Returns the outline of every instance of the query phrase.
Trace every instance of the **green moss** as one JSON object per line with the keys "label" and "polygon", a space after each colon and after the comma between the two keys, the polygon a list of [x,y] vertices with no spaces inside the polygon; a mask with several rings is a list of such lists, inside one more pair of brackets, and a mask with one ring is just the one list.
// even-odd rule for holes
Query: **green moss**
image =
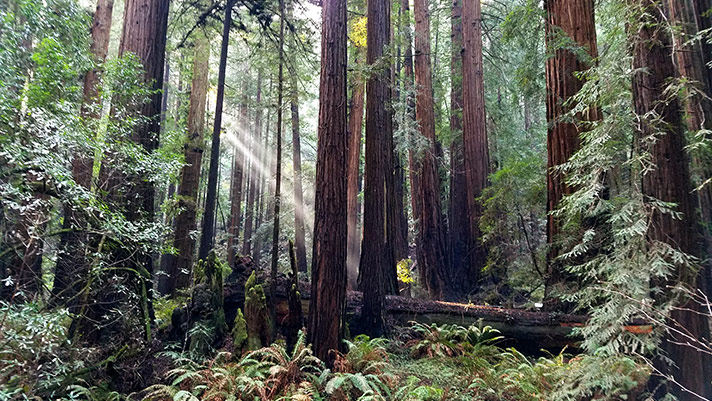
{"label": "green moss", "polygon": [[248,338],[247,343],[249,349],[252,350],[258,349],[271,343],[270,328],[271,324],[269,314],[266,303],[266,296],[262,285],[258,284],[255,272],[253,271],[247,281],[245,287],[245,318],[247,325]]}
{"label": "green moss", "polygon": [[241,309],[238,309],[236,316],[234,320],[233,327],[231,333],[235,350],[236,353],[241,352],[247,344],[248,334],[247,328],[247,324],[245,318]]}

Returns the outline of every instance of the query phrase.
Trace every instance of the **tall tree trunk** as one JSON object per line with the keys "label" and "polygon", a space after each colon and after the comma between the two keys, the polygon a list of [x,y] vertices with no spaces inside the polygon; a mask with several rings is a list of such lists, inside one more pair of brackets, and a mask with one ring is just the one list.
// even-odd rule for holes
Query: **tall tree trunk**
{"label": "tall tree trunk", "polygon": [[299,126],[300,122],[299,117],[299,110],[297,80],[293,77],[292,82],[291,117],[292,131],[293,166],[294,174],[294,203],[295,225],[295,240],[296,254],[298,270],[306,273],[307,269],[305,237],[305,212],[303,198],[302,182],[301,159],[300,133]]}
{"label": "tall tree trunk", "polygon": [[[86,252],[88,243],[85,217],[80,211],[68,203],[64,209],[63,229],[72,229],[61,235],[53,288],[53,296],[62,302],[69,301],[70,306],[77,303],[72,301],[80,291],[88,269]],[[113,0],[98,0],[91,31],[91,42],[90,50],[97,65],[85,75],[81,113],[82,117],[88,119],[98,119],[100,116],[98,112],[100,102],[99,89],[101,70],[100,64],[105,61],[108,50],[113,9]],[[72,159],[72,172],[75,182],[87,190],[91,189],[94,159],[93,155],[85,153],[75,153]]]}
{"label": "tall tree trunk", "polygon": [[250,142],[250,156],[252,159],[252,168],[250,174],[250,186],[247,199],[245,224],[242,253],[245,255],[251,255],[251,250],[253,243],[253,226],[256,214],[255,209],[257,205],[256,199],[259,195],[259,188],[260,178],[263,174],[263,169],[261,156],[267,149],[260,149],[259,141],[261,136],[262,126],[261,120],[262,116],[261,104],[262,92],[261,84],[262,76],[262,68],[258,70],[256,101],[254,129]]}
{"label": "tall tree trunk", "polygon": [[[261,194],[256,221],[256,227],[259,228],[266,221],[271,220],[269,206],[271,197],[270,192],[272,189],[272,182],[267,180],[273,176],[272,156],[269,143],[270,125],[270,119],[271,115],[268,110],[266,118],[263,153],[263,163],[265,172],[262,176],[260,187],[261,189]],[[263,242],[263,235],[257,235],[254,245],[253,254],[253,258],[255,265],[259,266],[262,254]],[[272,88],[272,82],[270,82],[270,93]]]}
{"label": "tall tree trunk", "polygon": [[[463,83],[462,66],[464,49],[462,25],[462,0],[453,0],[451,15],[451,82],[452,80],[450,125],[451,137],[451,145],[450,149],[451,159],[449,203],[448,214],[451,263],[451,277],[466,279],[468,283],[472,282],[469,276],[469,262],[468,251],[470,235],[469,225],[461,223],[468,220],[467,183],[465,176],[462,115],[463,93]],[[459,281],[455,280],[449,285],[456,285]],[[458,288],[459,291],[466,288]]]}
{"label": "tall tree trunk", "polygon": [[[281,175],[282,153],[282,128],[283,112],[282,114],[284,77],[283,76],[284,52],[284,31],[285,7],[284,0],[279,0],[280,14],[280,28],[279,47],[278,51],[279,55],[278,80],[277,90],[278,98],[277,104],[276,161],[275,187],[274,204],[273,229],[271,259],[271,269],[270,294],[271,300],[276,300],[279,247],[280,217],[281,199]],[[272,301],[270,305],[271,318],[273,323],[272,330],[274,338],[276,327],[276,312],[275,308],[276,302]]]}
{"label": "tall tree trunk", "polygon": [[481,6],[479,1],[471,0],[463,0],[462,19],[464,46],[462,68],[462,89],[463,127],[462,136],[464,152],[463,156],[464,160],[467,201],[468,232],[469,236],[468,242],[469,267],[466,271],[466,276],[461,279],[466,284],[465,291],[471,291],[475,290],[483,268],[486,263],[487,253],[481,241],[481,233],[479,227],[479,221],[482,215],[482,206],[478,199],[486,185],[489,171],[489,156],[485,108],[483,73]]}
{"label": "tall tree trunk", "polygon": [[[372,337],[382,336],[384,329],[383,307],[387,282],[386,275],[392,261],[387,235],[386,175],[390,173],[388,137],[391,116],[388,107],[390,100],[390,68],[381,67],[370,76],[366,84],[366,132],[364,206],[364,231],[358,281],[359,287],[363,293],[362,324],[366,333]],[[380,0],[367,0],[367,64],[371,66],[377,64],[381,66],[385,48],[390,44],[390,7],[388,1]]]}
{"label": "tall tree trunk", "polygon": [[[556,209],[563,196],[571,194],[574,189],[565,184],[565,178],[554,169],[567,162],[580,146],[579,130],[578,124],[561,120],[571,109],[571,105],[564,104],[582,89],[584,82],[576,76],[577,72],[585,71],[592,66],[591,60],[598,56],[597,50],[593,0],[545,0],[545,6],[547,14],[546,41],[547,51],[554,54],[546,60],[546,98],[548,130],[547,141],[548,164],[547,177],[547,238],[550,248],[547,256],[549,280],[546,287],[557,286],[565,281],[563,269],[555,260],[560,251],[557,241],[557,237],[560,231],[560,224],[551,213]],[[570,45],[560,46],[562,33],[567,35],[569,39],[582,48],[588,56],[583,58],[580,52],[571,49]],[[584,120],[598,120],[598,111],[592,111],[591,115],[580,117]]]}
{"label": "tall tree trunk", "polygon": [[[415,103],[413,93],[415,89],[412,44],[412,40],[409,27],[410,23],[410,17],[409,0],[402,0],[401,5],[401,10],[404,20],[404,45],[405,49],[404,54],[404,89],[408,111],[412,114],[405,117],[415,120]],[[416,150],[410,148],[408,154],[411,208],[413,213],[413,220],[417,221],[417,225],[420,226],[420,219],[421,213],[418,198],[420,191],[420,181],[416,159],[417,157]],[[420,283],[427,288],[427,282],[424,267],[424,263],[423,246],[421,245],[420,234],[416,235],[416,263],[418,267]]]}
{"label": "tall tree trunk", "polygon": [[[705,38],[698,40],[693,39],[697,33],[710,28],[709,20],[702,15],[712,7],[709,0],[665,0],[670,19],[676,27],[674,39],[677,72],[680,76],[690,81],[689,85],[694,88],[687,91],[686,98],[687,127],[690,132],[695,132],[712,129],[712,101],[706,97],[712,94],[712,76],[707,66],[712,60],[712,47]],[[712,184],[708,184],[697,192],[704,242],[703,257],[708,261],[700,274],[708,294],[712,291]],[[693,156],[693,168],[699,177],[698,182],[712,177],[712,156],[709,152],[697,151]],[[705,140],[712,140],[708,133]]]}
{"label": "tall tree trunk", "polygon": [[358,197],[360,182],[360,161],[364,111],[365,85],[362,77],[355,77],[348,118],[348,137],[347,176],[347,196],[348,200],[347,213],[347,271],[349,288],[356,288],[361,244],[361,237],[358,227],[359,201]]}
{"label": "tall tree trunk", "polygon": [[223,25],[221,51],[219,64],[215,119],[213,129],[207,190],[202,229],[198,257],[199,260],[206,260],[208,254],[213,247],[214,239],[214,227],[217,196],[217,190],[220,149],[220,137],[224,96],[226,67],[229,43],[229,36],[232,17],[232,8],[235,0],[227,0]]}
{"label": "tall tree trunk", "polygon": [[[228,232],[227,252],[228,266],[234,266],[235,257],[237,252],[237,247],[242,219],[243,176],[244,172],[245,158],[239,146],[234,148],[233,157],[233,163],[231,185],[231,203]],[[246,79],[243,84],[242,93],[242,103],[240,109],[240,113],[237,136],[237,141],[243,144],[246,137],[246,133],[249,128],[248,117],[248,103],[249,99],[247,81]]]}
{"label": "tall tree trunk", "polygon": [[449,264],[445,227],[441,208],[440,195],[440,181],[435,157],[436,153],[435,122],[431,65],[429,13],[427,0],[415,0],[414,5],[415,27],[415,43],[414,64],[416,92],[416,119],[420,127],[421,134],[427,139],[428,145],[426,149],[415,157],[420,182],[419,187],[420,192],[416,196],[419,203],[419,242],[423,249],[422,254],[423,259],[419,260],[420,268],[425,272],[426,285],[431,299],[441,299],[443,295],[444,284]]}
{"label": "tall tree trunk", "polygon": [[196,217],[198,208],[197,199],[200,180],[202,156],[204,149],[204,130],[209,68],[208,62],[210,49],[208,39],[201,35],[196,39],[189,108],[187,123],[187,136],[184,148],[185,165],[181,169],[180,181],[178,189],[178,207],[180,211],[174,221],[174,238],[173,247],[177,249],[177,255],[171,258],[164,275],[159,282],[159,290],[165,294],[175,294],[177,289],[189,288],[195,247],[195,241],[190,234],[197,228]]}
{"label": "tall tree trunk", "polygon": [[[637,0],[633,3],[639,7],[640,17],[633,53],[633,67],[636,72],[633,79],[633,98],[635,113],[641,120],[636,133],[636,141],[639,151],[649,154],[651,163],[656,167],[645,173],[642,178],[642,192],[653,199],[676,204],[680,216],[653,210],[648,232],[649,241],[667,243],[683,252],[694,255],[698,255],[698,233],[696,229],[695,212],[696,204],[692,189],[687,157],[685,151],[685,139],[681,108],[676,99],[670,99],[666,92],[667,80],[676,73],[671,56],[671,41],[664,27],[665,17],[654,0]],[[686,344],[688,340],[669,330],[661,346],[675,365],[670,367],[660,356],[655,360],[655,369],[673,376],[680,386],[705,398],[712,398],[712,387],[706,374],[710,361],[708,355]],[[671,321],[679,323],[686,333],[697,339],[709,338],[709,329],[705,315],[696,312],[696,307],[691,301],[671,313]],[[663,294],[653,295],[656,299],[668,297],[666,289],[677,282],[682,282],[694,287],[696,279],[690,273],[687,266],[678,266],[669,282],[659,282],[651,284],[663,290]],[[653,373],[649,385],[657,400],[667,390],[682,400],[698,399],[675,385],[661,385],[660,377]],[[653,122],[650,117],[651,113],[658,117]]]}
{"label": "tall tree trunk", "polygon": [[322,11],[321,66],[316,182],[314,237],[311,288],[311,305],[309,309],[308,342],[313,344],[315,356],[331,364],[335,355],[329,351],[340,348],[344,329],[344,315],[346,284],[346,270],[347,228],[345,211],[347,207],[347,177],[342,173],[347,165],[347,96],[346,92],[347,34],[346,0],[324,0]]}

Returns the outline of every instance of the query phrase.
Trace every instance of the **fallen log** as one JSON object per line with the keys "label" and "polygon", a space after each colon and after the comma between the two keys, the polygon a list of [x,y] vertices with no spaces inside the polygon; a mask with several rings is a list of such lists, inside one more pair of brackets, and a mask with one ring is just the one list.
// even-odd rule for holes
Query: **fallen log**
{"label": "fallen log", "polygon": [[[511,309],[495,306],[468,304],[440,301],[432,301],[396,296],[386,296],[385,307],[389,320],[392,324],[408,327],[411,321],[428,324],[454,324],[465,326],[476,324],[493,327],[499,330],[506,339],[500,345],[505,347],[512,346],[529,355],[540,355],[542,350],[557,353],[567,346],[567,352],[578,353],[581,338],[574,334],[574,328],[584,326],[589,317],[579,315],[521,309]],[[357,334],[362,302],[362,293],[350,290],[347,295],[346,315],[352,334]],[[284,323],[289,311],[287,296],[290,281],[285,277],[279,279],[276,304],[278,325]],[[299,283],[304,316],[308,314],[310,296],[308,283]],[[644,322],[637,322],[624,329],[632,333],[649,333],[652,327]],[[230,304],[228,295],[226,290],[226,305]]]}

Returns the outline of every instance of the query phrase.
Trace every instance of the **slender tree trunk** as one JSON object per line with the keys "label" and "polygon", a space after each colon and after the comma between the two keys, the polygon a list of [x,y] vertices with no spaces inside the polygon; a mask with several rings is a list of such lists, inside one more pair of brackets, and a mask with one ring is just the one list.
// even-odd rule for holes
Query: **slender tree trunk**
{"label": "slender tree trunk", "polygon": [[[547,14],[546,43],[548,51],[554,55],[546,60],[546,89],[547,121],[549,125],[547,140],[548,159],[547,182],[547,238],[550,248],[548,255],[548,287],[555,286],[565,281],[562,267],[555,260],[560,251],[557,241],[557,236],[560,231],[560,225],[551,213],[557,208],[562,197],[572,193],[574,189],[565,184],[565,177],[556,171],[556,167],[567,162],[580,146],[579,129],[577,124],[561,120],[572,107],[564,104],[581,89],[584,83],[576,76],[577,72],[584,71],[591,67],[593,59],[598,56],[597,50],[593,0],[545,0],[545,6]],[[573,51],[569,45],[560,46],[562,33],[566,35],[586,52],[587,56],[582,57],[580,52]],[[598,119],[598,112],[593,109],[591,115],[579,117],[590,121]]]}
{"label": "slender tree trunk", "polygon": [[[633,2],[638,7],[641,15],[633,52],[633,67],[636,72],[633,79],[633,99],[636,115],[642,119],[636,132],[636,141],[639,151],[648,153],[655,168],[645,173],[642,178],[642,192],[653,199],[676,204],[680,216],[656,211],[652,213],[648,236],[651,241],[665,242],[683,252],[694,255],[698,255],[698,233],[696,229],[695,212],[696,204],[692,189],[687,157],[685,151],[685,138],[682,117],[683,112],[676,99],[670,99],[666,93],[667,81],[675,72],[671,56],[671,41],[664,27],[665,18],[657,4],[652,0],[637,0]],[[705,373],[710,363],[709,356],[686,344],[687,340],[674,332],[668,332],[661,347],[676,366],[670,366],[661,358],[657,358],[655,365],[657,370],[673,376],[680,386],[705,398],[712,398],[712,387]],[[696,312],[696,306],[689,301],[683,308],[674,310],[669,318],[678,324],[695,339],[709,338],[709,329],[705,316]],[[698,399],[675,385],[661,386],[660,376],[653,374],[649,383],[657,400],[667,390],[682,400]],[[678,266],[669,282],[651,283],[664,290],[680,281],[694,287],[696,278],[687,272],[688,266]],[[651,121],[650,114],[659,116],[660,121]],[[671,296],[663,294],[662,298]],[[653,297],[661,298],[660,294]]]}
{"label": "slender tree trunk", "polygon": [[255,209],[257,205],[256,199],[259,195],[259,189],[260,177],[262,173],[261,157],[265,150],[260,148],[259,141],[262,129],[261,119],[262,117],[261,103],[262,91],[261,85],[262,75],[261,67],[258,71],[256,101],[255,119],[253,132],[250,142],[250,156],[252,159],[252,168],[250,174],[250,187],[247,199],[245,223],[242,254],[247,255],[251,255],[251,250],[253,242],[253,226],[255,218]]}
{"label": "slender tree trunk", "polygon": [[[281,201],[281,175],[282,153],[282,130],[283,126],[282,121],[283,90],[284,82],[283,72],[284,56],[284,29],[285,7],[284,0],[280,0],[280,28],[279,47],[278,51],[279,55],[278,82],[277,90],[278,96],[277,106],[276,159],[275,192],[274,201],[273,232],[272,241],[270,294],[271,300],[275,300],[276,296],[279,250],[280,215]],[[276,327],[276,318],[275,301],[270,302],[270,309],[273,325],[272,329],[274,338]]]}
{"label": "slender tree trunk", "polygon": [[[266,117],[263,160],[265,172],[262,176],[260,187],[262,195],[261,197],[256,226],[258,228],[266,221],[271,220],[270,211],[270,193],[272,189],[271,179],[273,168],[272,162],[273,158],[269,144],[270,124],[270,119],[271,115],[268,110]],[[262,254],[263,242],[263,236],[257,235],[254,246],[253,253],[253,258],[255,265],[259,266]],[[270,82],[270,93],[272,86],[272,82]]]}
{"label": "slender tree trunk", "polygon": [[414,64],[416,92],[416,119],[420,127],[421,134],[427,139],[429,143],[426,149],[415,157],[420,182],[419,187],[420,192],[416,195],[419,203],[419,236],[423,259],[419,260],[420,268],[425,272],[426,285],[431,299],[441,299],[443,295],[444,283],[449,265],[447,247],[445,227],[441,208],[439,175],[435,158],[436,149],[434,105],[433,97],[432,76],[430,65],[430,36],[428,4],[427,0],[415,0],[414,5],[415,27],[415,49]]}
{"label": "slender tree trunk", "polygon": [[358,198],[360,178],[360,161],[364,111],[365,85],[361,77],[356,77],[353,89],[348,118],[348,139],[347,194],[348,201],[347,220],[347,271],[349,288],[356,288],[361,244],[361,237],[358,227],[359,202]]}
{"label": "slender tree trunk", "polygon": [[295,241],[297,264],[299,271],[307,273],[307,268],[305,238],[305,212],[303,199],[302,180],[300,135],[299,126],[300,122],[299,117],[298,91],[296,78],[292,78],[292,85],[291,113],[292,131],[293,168],[294,172],[294,200],[295,222]]}
{"label": "slender tree trunk", "polygon": [[[409,0],[402,0],[401,5],[401,10],[404,20],[405,29],[404,40],[403,40],[405,49],[404,54],[404,90],[408,109],[411,115],[407,117],[415,120],[415,105],[413,92],[415,87],[412,45],[412,40],[410,32],[410,17]],[[408,153],[408,157],[410,188],[410,198],[413,217],[419,228],[421,212],[418,197],[420,193],[420,180],[416,161],[417,155],[415,150],[411,148]],[[421,241],[420,234],[416,235],[416,256],[420,282],[427,288],[427,282],[425,274],[423,248]]]}
{"label": "slender tree trunk", "polygon": [[[87,223],[81,211],[67,203],[64,209],[63,229],[72,229],[61,236],[53,287],[53,296],[62,302],[69,300],[70,305],[76,304],[70,300],[75,299],[81,288],[88,269],[86,252],[88,243],[85,227]],[[92,42],[90,50],[97,65],[84,76],[83,98],[81,112],[82,117],[88,119],[96,119],[100,117],[98,111],[101,100],[99,96],[99,89],[101,70],[100,64],[105,61],[108,50],[113,9],[113,0],[98,0],[91,31]],[[87,190],[91,189],[94,159],[93,155],[85,153],[77,153],[73,155],[72,166],[72,172],[75,182]]]}
{"label": "slender tree trunk", "polygon": [[[227,254],[229,266],[234,266],[235,259],[237,251],[240,228],[242,224],[242,203],[245,159],[239,147],[235,147],[233,153],[233,164],[231,182],[231,205],[228,231]],[[243,84],[242,93],[242,103],[240,109],[240,113],[237,136],[237,141],[244,144],[246,133],[249,128],[248,117],[248,103],[249,99],[247,81],[246,79]]]}
{"label": "slender tree trunk", "polygon": [[171,260],[159,282],[159,290],[165,294],[175,294],[178,289],[189,288],[195,248],[195,241],[190,234],[197,229],[196,217],[198,208],[197,201],[204,147],[204,134],[206,102],[208,83],[209,67],[208,63],[210,49],[208,39],[202,35],[196,38],[189,109],[187,123],[187,136],[184,148],[185,165],[181,169],[180,181],[178,189],[178,207],[180,211],[174,221],[174,239],[173,246],[178,252]]}
{"label": "slender tree trunk", "polygon": [[345,211],[347,207],[347,177],[342,173],[347,167],[347,96],[346,92],[347,34],[346,0],[324,0],[322,11],[322,22],[320,92],[316,178],[314,238],[311,289],[311,305],[309,309],[308,342],[313,344],[315,356],[331,364],[335,355],[329,351],[340,348],[344,329],[344,315],[346,284],[347,217]]}
{"label": "slender tree trunk", "polygon": [[208,182],[203,222],[198,258],[200,260],[205,260],[209,252],[213,247],[214,239],[214,228],[217,193],[218,174],[220,150],[220,136],[224,96],[226,67],[229,43],[229,36],[232,17],[232,8],[235,0],[227,0],[223,29],[219,67],[215,119],[213,129],[210,159],[210,165],[208,173]]}

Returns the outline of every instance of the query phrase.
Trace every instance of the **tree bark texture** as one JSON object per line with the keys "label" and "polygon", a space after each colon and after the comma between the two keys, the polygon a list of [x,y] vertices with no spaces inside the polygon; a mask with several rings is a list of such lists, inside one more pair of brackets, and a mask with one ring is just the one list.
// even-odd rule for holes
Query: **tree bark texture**
{"label": "tree bark texture", "polygon": [[346,285],[346,268],[347,228],[346,219],[347,197],[347,178],[342,172],[346,170],[348,137],[347,118],[346,69],[347,21],[345,0],[323,0],[322,19],[320,94],[316,180],[314,237],[311,289],[311,305],[309,309],[308,340],[313,345],[314,355],[330,364],[335,356],[328,351],[339,349],[344,330],[343,319]]}
{"label": "tree bark texture", "polygon": [[[559,224],[551,213],[556,209],[563,196],[571,194],[574,189],[565,184],[565,177],[554,169],[567,162],[580,146],[579,129],[575,123],[562,120],[572,107],[565,104],[570,98],[577,94],[585,83],[574,74],[589,69],[592,65],[592,60],[598,56],[596,37],[593,0],[545,0],[545,8],[547,13],[546,36],[547,51],[554,54],[546,60],[546,98],[548,130],[547,139],[548,160],[547,167],[547,240],[550,246],[548,257],[550,283],[555,284],[563,280],[561,268],[554,261],[559,252],[556,242],[556,238],[560,231]],[[569,48],[577,45],[587,53],[588,57],[582,58]],[[587,116],[578,116],[583,120],[591,121],[599,118],[596,110]],[[573,44],[557,48],[557,43],[561,43],[562,36],[567,37]]]}
{"label": "tree bark texture", "polygon": [[425,283],[431,299],[441,299],[443,295],[444,285],[449,264],[445,225],[441,207],[440,192],[440,181],[436,161],[435,121],[431,65],[429,9],[427,0],[415,0],[414,5],[415,28],[414,49],[414,64],[416,92],[416,120],[419,125],[421,134],[428,140],[428,147],[414,158],[418,172],[420,192],[416,194],[416,199],[419,204],[419,244],[422,248],[422,260],[418,261],[425,274]]}
{"label": "tree bark texture", "polygon": [[384,327],[383,305],[386,288],[386,273],[390,266],[391,258],[387,249],[386,192],[386,175],[391,170],[388,161],[388,131],[391,117],[388,109],[391,95],[390,82],[390,65],[383,61],[384,50],[390,41],[390,15],[389,2],[382,0],[368,0],[367,5],[367,65],[377,67],[366,83],[364,206],[363,224],[364,230],[359,270],[359,287],[364,293],[364,303],[362,313],[363,326],[371,337],[382,336]]}
{"label": "tree bark texture", "polygon": [[356,77],[354,83],[348,118],[348,133],[347,180],[348,195],[347,218],[347,233],[348,238],[347,261],[348,283],[349,288],[356,289],[361,243],[361,234],[358,228],[359,203],[358,196],[360,184],[360,164],[362,145],[361,146],[364,113],[365,85],[361,77]]}
{"label": "tree bark texture", "polygon": [[[649,241],[666,243],[683,252],[694,255],[698,254],[698,235],[695,218],[696,200],[692,192],[688,160],[686,156],[683,120],[683,111],[675,97],[671,98],[665,93],[669,78],[675,74],[671,53],[671,40],[663,25],[665,20],[661,10],[653,0],[636,0],[633,4],[639,7],[641,15],[633,51],[633,67],[636,72],[633,78],[633,99],[635,112],[638,117],[635,141],[639,151],[648,153],[654,167],[642,176],[642,190],[644,194],[656,200],[675,203],[680,216],[653,210],[648,231]],[[655,368],[674,377],[683,388],[707,398],[712,397],[712,389],[708,379],[709,356],[686,344],[687,340],[669,330],[661,346],[676,366],[670,366],[659,357],[654,362]],[[709,329],[705,316],[694,311],[696,307],[691,301],[680,308],[672,311],[669,324],[680,324],[683,330],[694,338],[709,338]],[[696,283],[687,266],[679,266],[668,283],[662,282],[652,283],[665,291],[653,297],[670,297],[665,292],[666,286],[682,282],[694,287]],[[674,384],[658,386],[661,378],[653,373],[649,385],[657,399],[664,389],[669,391],[682,400],[698,399]]]}
{"label": "tree bark texture", "polygon": [[[461,223],[468,221],[467,184],[465,175],[462,122],[463,111],[462,66],[464,49],[462,25],[462,0],[452,0],[451,27],[451,105],[450,124],[451,140],[450,153],[451,157],[449,202],[448,215],[451,264],[451,277],[457,277],[459,272],[467,272],[469,264],[468,250],[470,234],[469,225]],[[449,285],[456,285],[455,281]]]}
{"label": "tree bark texture", "polygon": [[463,0],[462,19],[464,46],[462,69],[463,73],[462,81],[463,93],[463,130],[462,137],[463,141],[465,176],[467,192],[467,210],[469,225],[468,253],[469,259],[469,268],[459,273],[466,273],[466,277],[458,276],[467,285],[466,290],[471,291],[475,289],[486,261],[487,253],[481,241],[481,233],[479,227],[479,221],[482,215],[482,204],[477,200],[487,184],[487,177],[489,173],[489,154],[486,122],[483,75],[482,34],[482,18],[480,2],[475,0]]}

